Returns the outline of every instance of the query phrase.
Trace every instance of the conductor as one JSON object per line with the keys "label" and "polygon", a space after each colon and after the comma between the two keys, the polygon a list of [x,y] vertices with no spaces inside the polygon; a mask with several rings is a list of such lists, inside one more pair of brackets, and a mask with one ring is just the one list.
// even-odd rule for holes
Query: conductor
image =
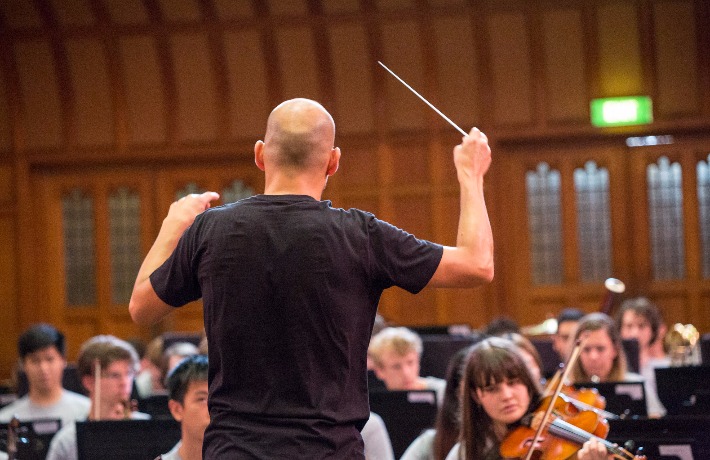
{"label": "conductor", "polygon": [[139,270],[129,308],[134,322],[149,326],[186,303],[202,297],[209,354],[209,409],[211,421],[204,435],[203,459],[252,458],[365,459],[360,431],[369,416],[366,370],[366,353],[379,299],[384,289],[397,285],[415,294],[425,287],[473,287],[493,280],[493,240],[483,194],[483,178],[492,160],[486,136],[475,128],[452,150],[460,188],[460,217],[455,248],[424,241],[361,210],[335,208],[320,199],[329,177],[337,171],[341,153],[334,145],[335,125],[329,113],[316,101],[295,98],[278,105],[269,116],[264,140],[255,142],[255,163],[265,174],[265,193],[209,210],[218,193],[210,192],[186,196],[172,204],[156,239]]}

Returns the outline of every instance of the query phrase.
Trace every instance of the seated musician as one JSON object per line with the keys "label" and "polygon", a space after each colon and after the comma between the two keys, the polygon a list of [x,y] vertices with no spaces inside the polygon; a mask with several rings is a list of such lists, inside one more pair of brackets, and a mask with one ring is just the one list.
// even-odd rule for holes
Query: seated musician
{"label": "seated musician", "polygon": [[667,412],[658,398],[655,374],[655,368],[670,366],[670,360],[661,346],[666,328],[658,307],[644,296],[625,300],[621,305],[615,319],[622,339],[637,339],[639,346],[639,365],[640,373],[644,379],[648,417],[661,417]]}
{"label": "seated musician", "polygon": [[[534,410],[540,399],[541,391],[539,384],[531,375],[516,346],[509,340],[497,337],[491,337],[473,346],[464,364],[463,378],[460,390],[461,400],[461,428],[458,442],[447,455],[446,460],[495,460],[503,458],[499,451],[501,443],[515,426],[519,424],[524,417]],[[590,439],[581,446],[576,455],[579,460],[605,460],[609,458],[606,447],[598,440]]]}
{"label": "seated musician", "polygon": [[14,415],[21,421],[29,421],[39,419],[61,419],[64,426],[78,419],[84,419],[88,414],[90,402],[87,397],[64,389],[62,385],[63,372],[66,365],[64,335],[53,326],[46,324],[37,324],[22,333],[18,340],[18,352],[22,369],[27,377],[29,393],[0,410],[0,423],[7,424]]}
{"label": "seated musician", "polygon": [[[132,411],[130,400],[134,377],[139,367],[139,359],[135,349],[128,343],[111,335],[100,335],[90,339],[82,345],[79,353],[77,365],[82,384],[88,390],[91,405],[87,420],[150,419],[148,414]],[[50,445],[47,460],[76,460],[78,456],[75,424],[71,423],[60,430],[54,437]],[[95,378],[98,370],[100,374],[99,379]]]}
{"label": "seated musician", "polygon": [[208,394],[208,361],[206,355],[192,355],[183,359],[169,372],[166,381],[169,397],[169,406],[171,414],[181,425],[181,440],[167,453],[158,458],[164,460],[200,460],[202,456],[202,447],[205,430],[210,422],[210,418],[207,404]]}
{"label": "seated musician", "polygon": [[420,360],[423,347],[421,338],[413,331],[404,327],[387,327],[371,338],[367,356],[372,360],[376,377],[383,381],[387,389],[391,391],[398,390],[435,390],[439,406],[443,399],[446,382],[442,379],[434,377],[420,377]]}
{"label": "seated musician", "polygon": [[455,353],[448,363],[446,375],[446,389],[443,403],[438,409],[434,429],[428,429],[415,439],[405,451],[400,460],[444,460],[451,449],[458,440],[459,434],[459,421],[460,405],[459,390],[463,369],[462,365],[472,347],[466,347]]}
{"label": "seated musician", "polygon": [[557,329],[553,339],[553,347],[559,356],[561,362],[566,362],[571,348],[573,344],[572,340],[579,320],[584,316],[583,312],[577,308],[569,307],[562,310],[557,317]]}
{"label": "seated musician", "polygon": [[592,382],[643,381],[643,377],[639,374],[627,371],[627,363],[620,335],[613,320],[607,315],[603,313],[592,313],[584,316],[579,322],[574,337],[573,344],[582,339],[583,343],[579,358],[573,365],[570,377],[572,383]]}

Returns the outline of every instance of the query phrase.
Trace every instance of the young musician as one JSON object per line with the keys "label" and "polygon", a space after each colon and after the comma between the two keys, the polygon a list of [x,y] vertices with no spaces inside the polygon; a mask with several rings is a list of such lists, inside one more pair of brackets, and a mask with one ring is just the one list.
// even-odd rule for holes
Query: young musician
{"label": "young musician", "polygon": [[201,460],[204,432],[210,421],[207,404],[208,394],[208,361],[206,355],[191,355],[179,362],[169,373],[166,380],[166,385],[169,395],[169,406],[171,414],[181,425],[181,440],[167,453],[158,458],[165,460]]}
{"label": "young musician", "polygon": [[614,322],[609,316],[603,313],[593,313],[585,316],[579,321],[574,338],[575,343],[580,339],[583,343],[579,358],[573,365],[571,376],[571,383],[589,382],[642,381],[643,377],[638,374],[627,371],[627,365],[626,356],[623,349],[621,338]]}
{"label": "young musician", "polygon": [[[135,350],[129,343],[110,335],[100,335],[90,339],[82,345],[78,359],[78,370],[82,383],[89,393],[91,404],[88,420],[149,419],[150,415],[132,411],[130,400],[134,378],[139,366],[139,359]],[[76,460],[78,456],[75,423],[71,423],[60,430],[53,438],[47,456],[47,460]]]}
{"label": "young musician", "polygon": [[21,334],[18,340],[18,349],[21,366],[27,378],[29,389],[28,394],[0,410],[0,423],[7,424],[14,415],[21,421],[28,421],[38,419],[61,419],[64,426],[78,419],[84,419],[88,414],[90,402],[87,397],[64,389],[62,385],[63,372],[66,366],[64,335],[53,326],[48,324],[36,324]]}
{"label": "young musician", "polygon": [[[541,389],[538,382],[532,377],[517,347],[509,340],[497,337],[491,337],[473,346],[465,362],[462,384],[460,388],[461,406],[461,428],[459,441],[447,456],[447,460],[497,460],[502,458],[499,452],[501,442],[511,430],[521,423],[521,419],[535,409],[541,396]],[[578,460],[607,460],[607,448],[597,440],[591,440],[586,442],[577,453]]]}

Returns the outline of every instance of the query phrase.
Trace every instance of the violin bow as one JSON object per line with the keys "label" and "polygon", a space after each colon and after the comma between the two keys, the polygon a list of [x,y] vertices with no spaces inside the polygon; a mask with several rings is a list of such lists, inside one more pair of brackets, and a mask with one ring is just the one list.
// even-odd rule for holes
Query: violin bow
{"label": "violin bow", "polygon": [[464,136],[469,135],[461,128],[431,103],[391,70],[380,61],[377,61],[380,66],[381,66],[407,88],[425,103],[447,122],[456,129]]}
{"label": "violin bow", "polygon": [[577,359],[581,353],[582,345],[582,341],[577,341],[567,362],[565,365],[564,371],[556,385],[552,397],[551,402],[548,406],[540,422],[524,460],[530,460],[538,442],[554,408],[554,403],[560,395],[563,384],[567,379],[571,371],[572,365]]}

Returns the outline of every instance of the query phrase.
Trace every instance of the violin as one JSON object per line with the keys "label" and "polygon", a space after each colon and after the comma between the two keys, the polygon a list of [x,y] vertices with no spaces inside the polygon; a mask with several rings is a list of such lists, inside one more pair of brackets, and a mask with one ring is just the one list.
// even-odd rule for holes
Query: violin
{"label": "violin", "polygon": [[[613,443],[606,441],[609,430],[608,422],[602,415],[603,409],[587,403],[590,409],[580,409],[578,401],[562,393],[562,389],[570,371],[571,365],[579,356],[582,344],[578,341],[562,374],[557,380],[553,393],[545,397],[536,409],[521,420],[521,425],[508,433],[501,443],[499,451],[504,458],[522,458],[529,460],[535,452],[540,453],[536,458],[540,460],[564,460],[575,454],[585,442],[595,439],[605,446],[609,454],[619,460],[645,460],[645,456],[637,456]],[[591,401],[598,404],[603,403],[605,406],[605,401]],[[594,395],[594,392],[584,394]],[[552,385],[548,385],[548,392]]]}

